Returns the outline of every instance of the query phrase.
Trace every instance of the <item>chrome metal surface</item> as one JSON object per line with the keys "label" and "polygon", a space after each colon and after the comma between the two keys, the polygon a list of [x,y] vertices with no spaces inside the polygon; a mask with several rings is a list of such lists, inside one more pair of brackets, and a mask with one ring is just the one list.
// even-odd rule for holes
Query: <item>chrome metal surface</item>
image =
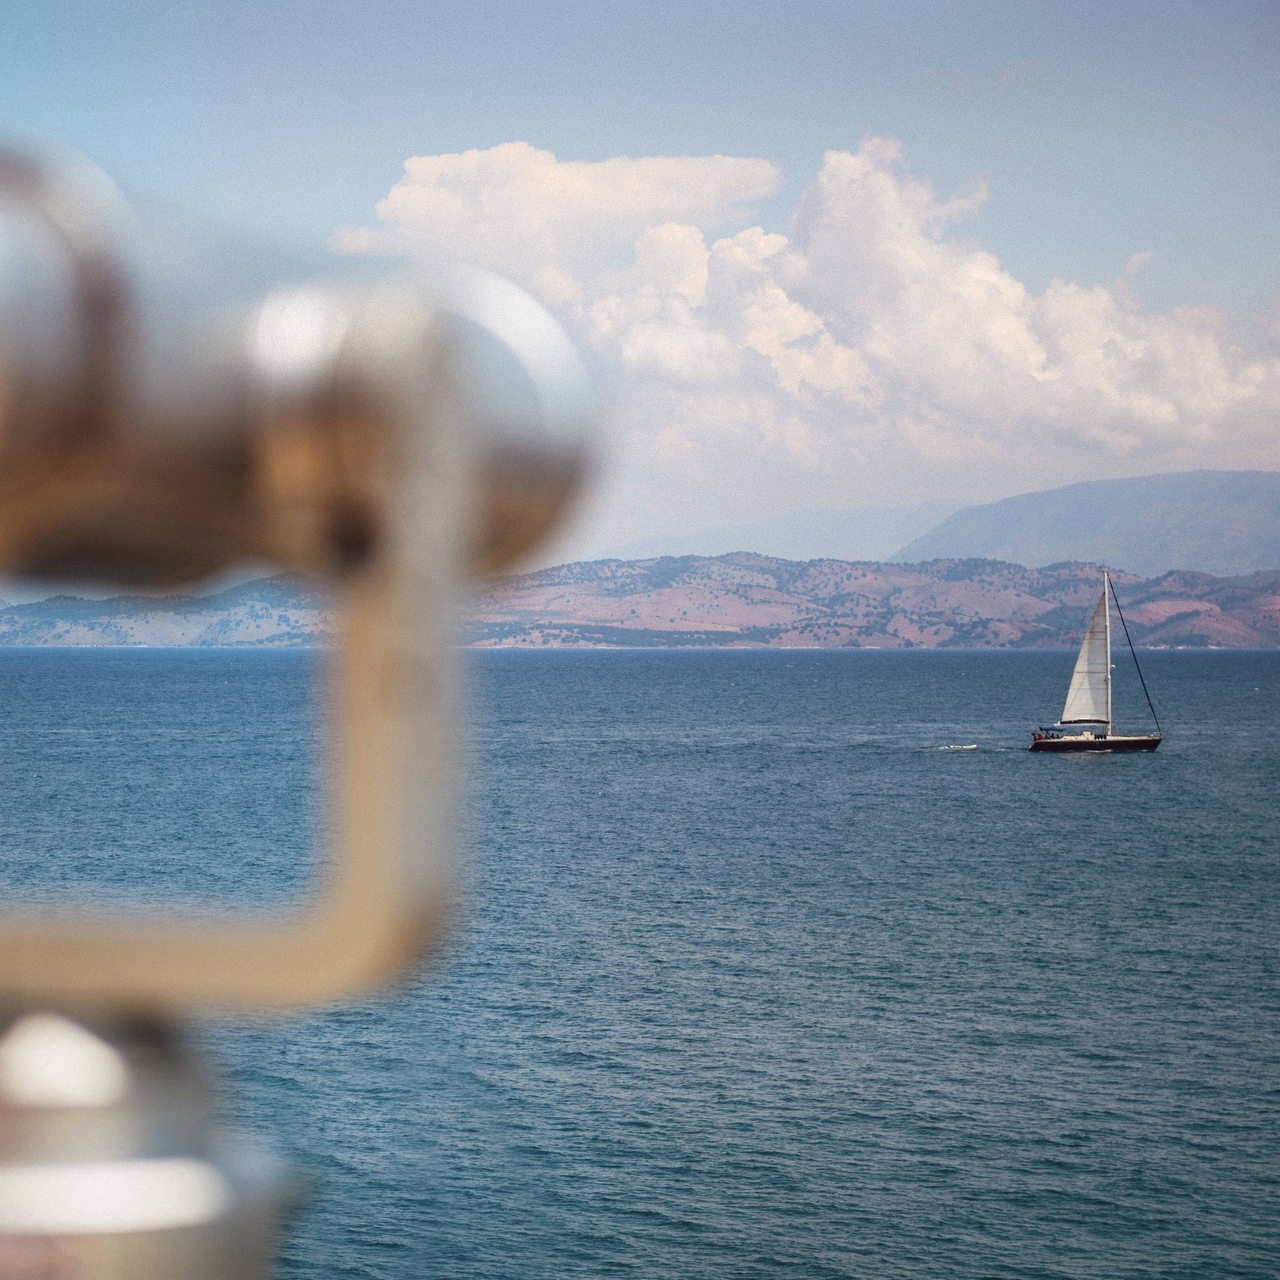
{"label": "chrome metal surface", "polygon": [[0,1279],[76,1277],[80,1280],[212,1280],[266,1276],[279,1217],[290,1197],[290,1185],[282,1166],[246,1138],[223,1132],[214,1120],[214,1099],[206,1071],[173,1026],[149,1019],[128,1021],[36,1010],[12,1013],[0,1020]]}

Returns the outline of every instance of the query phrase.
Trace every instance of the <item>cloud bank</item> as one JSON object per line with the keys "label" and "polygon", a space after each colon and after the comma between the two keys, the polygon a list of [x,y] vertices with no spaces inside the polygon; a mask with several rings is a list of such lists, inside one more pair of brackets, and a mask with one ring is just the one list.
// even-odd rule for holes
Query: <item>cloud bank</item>
{"label": "cloud bank", "polygon": [[777,190],[780,173],[765,159],[663,156],[570,164],[525,143],[408,160],[403,177],[377,207],[378,226],[338,232],[334,246],[345,252],[406,252],[424,259],[463,259],[501,271],[541,296],[593,351],[617,390],[619,441],[609,532],[619,538],[674,527],[736,523],[799,506],[891,505],[942,496],[987,499],[1087,478],[1194,467],[1279,467],[1280,360],[1247,355],[1229,342],[1224,315],[1203,307],[1146,315],[1134,302],[1129,282],[1147,258],[1137,252],[1109,287],[1055,280],[1041,293],[1030,293],[990,252],[960,237],[959,228],[989,198],[981,185],[944,201],[911,172],[898,142],[872,137],[855,153],[830,151],[800,201],[787,235],[750,225],[753,205]]}

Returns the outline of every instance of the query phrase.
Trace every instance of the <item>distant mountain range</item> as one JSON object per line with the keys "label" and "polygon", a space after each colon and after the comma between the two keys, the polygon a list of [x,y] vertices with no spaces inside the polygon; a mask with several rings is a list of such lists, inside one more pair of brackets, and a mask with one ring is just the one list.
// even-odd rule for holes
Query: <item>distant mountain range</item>
{"label": "distant mountain range", "polygon": [[1196,471],[1078,484],[962,509],[886,558],[906,563],[944,558],[985,558],[1036,567],[1072,560],[1103,564],[1150,577],[1177,568],[1223,575],[1240,575],[1280,567],[1280,472]]}
{"label": "distant mountain range", "polygon": [[96,600],[64,594],[35,602],[0,606],[0,646],[221,646],[234,647],[290,646],[320,643],[326,639],[330,623],[326,597],[309,581],[290,577],[259,578],[209,595],[121,596]]}
{"label": "distant mountain range", "polygon": [[[469,609],[471,643],[489,646],[1035,647],[1069,647],[1078,643],[1088,609],[1100,589],[1100,569],[1094,565],[1068,563],[1037,569],[988,560],[938,560],[922,564],[854,563],[830,560],[799,562],[739,553],[720,557],[663,558],[639,562],[599,561],[564,566],[512,578],[475,594]],[[1147,580],[1121,571],[1113,574],[1135,644],[1157,647],[1280,647],[1280,569],[1236,578],[1178,571]]]}
{"label": "distant mountain range", "polygon": [[786,559],[890,560],[903,547],[969,504],[948,500],[888,508],[846,510],[811,508],[746,524],[685,536],[652,538],[611,549],[598,558],[630,560],[689,555],[716,556],[744,551]]}
{"label": "distant mountain range", "polygon": [[[609,646],[1010,647],[1075,645],[1099,583],[1099,568],[1074,562],[1037,570],[988,560],[942,560],[912,565],[826,560],[799,562],[748,554],[581,563],[525,574],[476,590],[467,601],[463,641],[482,646]],[[95,601],[68,596],[0,608],[0,646],[290,646],[324,644],[334,631],[331,601],[311,581],[280,577],[251,581],[205,596],[130,596]],[[1179,572],[1146,580],[1118,571],[1115,578],[1135,642],[1151,646],[1280,647],[1280,570],[1235,577]]]}
{"label": "distant mountain range", "polygon": [[1070,561],[1104,564],[1151,577],[1176,568],[1235,576],[1280,567],[1280,472],[1195,471],[1078,484],[981,504],[944,501],[881,509],[839,510],[812,508],[747,524],[689,535],[652,538],[613,548],[599,559],[639,560],[670,556],[715,556],[748,551],[781,559],[918,562],[940,559],[992,559],[1035,567]]}
{"label": "distant mountain range", "polygon": [[[470,597],[464,635],[478,645],[1059,646],[1075,643],[1103,564],[1113,570],[1136,642],[1162,646],[1280,647],[1280,472],[1191,472],[1071,486],[956,511],[883,562],[869,558],[764,555],[756,552],[598,560],[549,568],[482,587]],[[204,594],[94,598],[66,595],[0,607],[0,645],[283,646],[325,643],[332,630],[330,600],[314,582],[284,576],[243,581]],[[811,538],[820,525],[831,543],[852,513],[807,512],[788,523],[770,520],[725,534],[735,539],[754,527],[762,539]],[[900,528],[924,518],[925,507],[861,513]],[[854,521],[845,533],[863,546],[871,526]]]}

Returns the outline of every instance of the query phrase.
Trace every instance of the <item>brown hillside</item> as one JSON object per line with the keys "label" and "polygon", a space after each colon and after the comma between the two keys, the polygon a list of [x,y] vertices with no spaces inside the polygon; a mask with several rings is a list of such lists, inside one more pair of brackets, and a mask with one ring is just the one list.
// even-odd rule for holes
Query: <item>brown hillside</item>
{"label": "brown hillside", "polygon": [[[472,642],[479,645],[714,645],[818,647],[1054,647],[1076,644],[1088,607],[1099,591],[1099,568],[1074,562],[1035,569],[989,560],[940,560],[911,565],[825,560],[799,562],[741,553],[717,557],[666,557],[650,560],[577,563],[514,577],[476,592],[467,615]],[[1176,572],[1149,581],[1122,572],[1113,575],[1135,644],[1154,646],[1277,647],[1280,643],[1280,572],[1265,572],[1235,579]]]}

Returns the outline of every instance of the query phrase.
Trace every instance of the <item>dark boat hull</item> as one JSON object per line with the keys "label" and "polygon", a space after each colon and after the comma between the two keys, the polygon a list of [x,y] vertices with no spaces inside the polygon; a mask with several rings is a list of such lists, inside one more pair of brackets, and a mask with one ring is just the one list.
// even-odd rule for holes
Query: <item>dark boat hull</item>
{"label": "dark boat hull", "polygon": [[1163,735],[1145,736],[1123,736],[1118,735],[1099,738],[1087,737],[1054,738],[1050,737],[1040,737],[1033,740],[1029,748],[1032,752],[1076,752],[1155,751],[1163,740]]}

